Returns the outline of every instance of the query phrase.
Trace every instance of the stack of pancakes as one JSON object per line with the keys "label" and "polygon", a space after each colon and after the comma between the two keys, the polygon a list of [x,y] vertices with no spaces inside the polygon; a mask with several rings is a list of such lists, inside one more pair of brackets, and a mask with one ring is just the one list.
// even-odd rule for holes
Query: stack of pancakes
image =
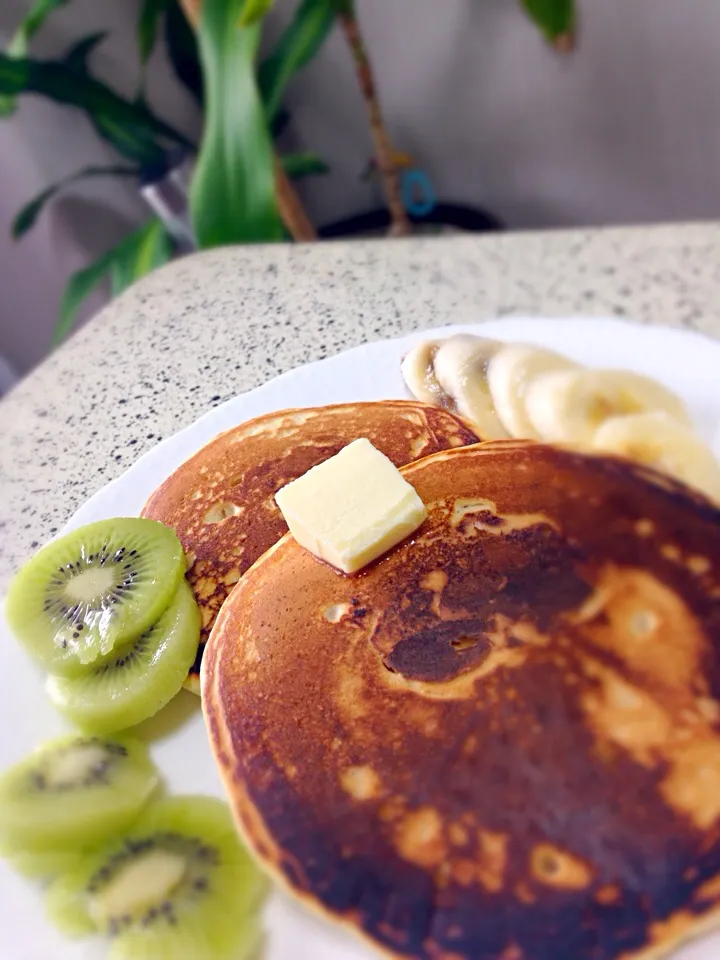
{"label": "stack of pancakes", "polygon": [[371,403],[355,403],[277,412],[251,420],[218,436],[170,476],[148,500],[142,515],[161,522],[177,531],[189,561],[188,579],[202,614],[201,644],[186,686],[199,694],[199,674],[204,646],[221,606],[233,587],[258,558],[288,531],[274,498],[275,492],[360,437],[366,437],[398,467],[442,450],[474,443],[480,439],[466,421],[450,412],[416,401],[386,401]]}
{"label": "stack of pancakes", "polygon": [[439,960],[657,960],[683,940],[720,923],[720,510],[688,489],[626,461],[587,456],[539,444],[505,441],[441,450],[402,469],[428,507],[428,518],[416,534],[354,577],[341,576],[286,536],[265,551],[228,596],[213,627],[202,666],[203,706],[213,748],[240,829],[261,861],[300,898],[354,929],[391,956]]}

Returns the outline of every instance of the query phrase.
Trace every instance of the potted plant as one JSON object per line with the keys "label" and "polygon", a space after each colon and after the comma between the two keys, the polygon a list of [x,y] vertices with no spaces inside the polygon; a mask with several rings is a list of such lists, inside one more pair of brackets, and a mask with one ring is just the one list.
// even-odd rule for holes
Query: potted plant
{"label": "potted plant", "polygon": [[[144,0],[136,29],[141,62],[145,65],[162,32],[170,60],[180,81],[190,88],[205,112],[201,143],[195,144],[155,113],[142,94],[132,101],[111,88],[92,72],[92,54],[105,37],[102,33],[79,38],[61,59],[41,60],[31,55],[31,40],[54,10],[72,0],[36,0],[5,52],[0,54],[0,113],[11,114],[19,96],[34,94],[83,111],[101,137],[113,146],[119,162],[107,167],[90,166],[49,187],[23,207],[13,223],[13,234],[18,239],[32,227],[43,209],[59,191],[82,178],[119,177],[134,179],[156,216],[69,280],[60,307],[55,339],[60,340],[72,329],[80,303],[99,283],[109,276],[113,295],[174,256],[196,249],[232,243],[298,241],[378,231],[394,236],[408,235],[419,225],[477,230],[498,228],[501,224],[491,215],[438,202],[428,178],[408,159],[394,150],[383,118],[370,59],[356,14],[355,0],[299,0],[292,19],[268,57],[257,63],[263,21],[274,0]],[[343,30],[366,107],[375,155],[369,174],[380,178],[387,207],[317,229],[308,218],[293,185],[296,178],[326,171],[326,164],[314,154],[279,155],[274,142],[288,121],[282,98],[292,77],[312,60],[333,29]],[[562,51],[571,49],[575,22],[574,0],[520,0],[549,41]]]}

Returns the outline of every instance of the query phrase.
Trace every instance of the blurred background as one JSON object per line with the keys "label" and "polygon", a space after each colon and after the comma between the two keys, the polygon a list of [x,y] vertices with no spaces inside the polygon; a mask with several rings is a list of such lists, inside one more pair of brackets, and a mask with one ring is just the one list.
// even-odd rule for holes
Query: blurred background
{"label": "blurred background", "polygon": [[[111,296],[158,265],[195,248],[235,242],[286,242],[324,238],[642,223],[719,217],[720,211],[720,5],[714,0],[417,0],[217,0],[202,10],[198,0],[3,0],[0,9],[0,98],[0,393]],[[25,206],[52,185],[89,167],[90,175],[68,184],[41,203]]]}

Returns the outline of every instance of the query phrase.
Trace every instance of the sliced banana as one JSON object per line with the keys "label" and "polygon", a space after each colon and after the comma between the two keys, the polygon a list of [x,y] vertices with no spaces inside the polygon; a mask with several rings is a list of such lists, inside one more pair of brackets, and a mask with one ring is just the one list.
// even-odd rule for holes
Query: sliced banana
{"label": "sliced banana", "polygon": [[552,351],[526,344],[508,344],[496,353],[488,367],[487,375],[489,387],[497,414],[509,434],[514,438],[539,439],[538,434],[526,410],[526,395],[529,385],[540,376],[554,371],[578,369],[578,364]]}
{"label": "sliced banana", "polygon": [[713,499],[720,502],[720,465],[710,449],[689,429],[675,419],[658,411],[627,416],[616,417],[606,420],[595,433],[592,444],[595,451],[620,455],[655,468],[672,476],[703,492]]}
{"label": "sliced banana", "polygon": [[508,434],[497,415],[487,381],[487,368],[493,357],[504,345],[492,339],[460,334],[451,337],[441,343],[434,357],[434,371],[436,379],[445,394],[452,398],[457,412],[477,425],[479,434],[486,440],[507,438]]}
{"label": "sliced banana", "polygon": [[686,426],[690,426],[690,418],[684,404],[674,393],[648,377],[625,371],[570,369],[551,372],[539,377],[528,385],[525,400],[526,412],[538,437],[546,441],[591,445],[598,429],[604,421],[615,417],[652,412],[660,412]]}
{"label": "sliced banana", "polygon": [[467,334],[457,334],[440,341],[425,341],[414,347],[404,358],[401,364],[401,371],[406,384],[416,399],[454,410],[474,423],[483,439],[507,438],[507,434],[496,414],[486,380],[486,370],[492,356],[503,346],[500,342]]}
{"label": "sliced banana", "polygon": [[422,402],[443,406],[443,392],[434,374],[434,361],[439,345],[439,341],[424,341],[413,347],[403,359],[401,363],[401,372],[406,385],[414,397]]}

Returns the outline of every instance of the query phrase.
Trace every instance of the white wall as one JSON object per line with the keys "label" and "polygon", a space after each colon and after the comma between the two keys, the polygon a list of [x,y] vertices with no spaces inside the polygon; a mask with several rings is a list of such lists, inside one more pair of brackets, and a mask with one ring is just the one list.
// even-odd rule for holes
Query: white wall
{"label": "white wall", "polygon": [[[444,197],[490,206],[516,227],[639,222],[720,215],[720,5],[714,0],[582,0],[578,51],[568,58],[550,51],[521,12],[517,0],[388,0],[383,4],[359,1],[387,117],[398,147],[414,154],[433,174]],[[335,167],[331,181],[315,182],[310,191],[314,210],[321,219],[355,210],[364,192],[356,176],[370,150],[359,98],[339,35],[295,83],[288,98],[304,145],[324,151]]]}
{"label": "white wall", "polygon": [[[526,20],[516,0],[358,0],[387,117],[397,148],[411,153],[431,173],[443,199],[487,206],[514,227],[643,222],[720,217],[720,5],[714,0],[581,0],[580,43],[574,55],[564,58],[547,47]],[[58,205],[33,234],[15,248],[5,239],[12,211],[49,180],[87,163],[106,161],[109,155],[80,117],[43,103],[25,104],[18,118],[0,125],[0,350],[22,370],[38,360],[46,350],[65,275],[115,240],[127,223],[139,222],[143,208],[128,186],[96,184],[76,192],[94,203]],[[291,88],[287,102],[293,112],[292,142],[321,153],[333,167],[331,176],[305,182],[302,189],[312,216],[320,223],[365,210],[379,202],[378,187],[359,181],[372,150],[351,64],[339,33]],[[130,53],[137,0],[74,0],[55,20],[38,45],[42,53],[61,49],[70,37],[109,25],[114,39],[100,51],[99,70],[128,91],[137,66]],[[161,57],[154,65],[152,91],[158,112],[191,130],[196,120],[186,95],[166,79]],[[2,0],[0,30],[8,30],[26,3]],[[273,36],[298,0],[279,0],[268,32]]]}

